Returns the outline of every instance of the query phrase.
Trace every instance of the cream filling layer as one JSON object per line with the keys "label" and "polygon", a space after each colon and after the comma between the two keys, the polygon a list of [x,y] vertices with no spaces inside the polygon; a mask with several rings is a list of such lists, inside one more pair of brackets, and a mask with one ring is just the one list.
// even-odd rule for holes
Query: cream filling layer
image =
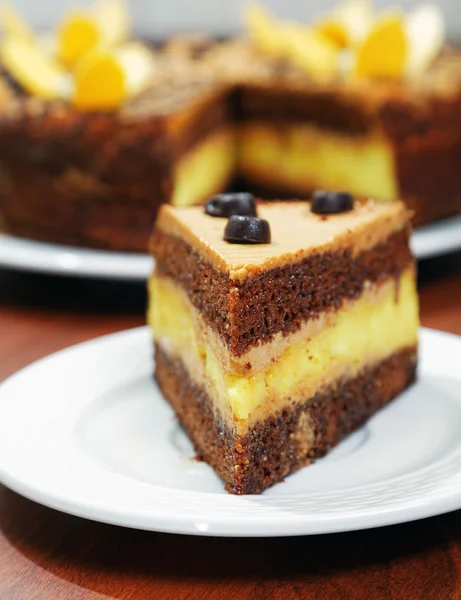
{"label": "cream filling layer", "polygon": [[[181,360],[196,383],[206,389],[220,415],[231,421],[239,433],[244,432],[248,426],[293,403],[306,400],[331,383],[345,377],[353,377],[365,368],[382,360],[400,349],[417,344],[418,308],[414,268],[410,267],[398,281],[389,280],[379,286],[369,285],[358,300],[348,302],[338,311],[324,317],[324,326],[314,333],[306,328],[303,333],[286,336],[287,344],[280,356],[260,371],[245,375],[222,362],[222,352],[217,352],[213,333],[190,303],[186,295],[172,280],[154,275],[150,281],[150,300],[148,312],[148,322],[153,329],[154,339],[168,354]],[[271,355],[272,342],[263,346]]]}
{"label": "cream filling layer", "polygon": [[346,189],[359,196],[373,197],[385,200],[395,200],[398,196],[398,188],[395,176],[393,151],[389,142],[379,133],[357,136],[342,135],[307,124],[290,123],[273,125],[256,121],[242,124],[238,131],[238,172],[255,182],[273,186],[277,189],[286,188],[302,194],[317,189]]}
{"label": "cream filling layer", "polygon": [[174,185],[172,203],[177,206],[187,206],[203,202],[211,195],[220,191],[224,188],[234,172],[235,162],[235,137],[231,127],[224,127],[210,135],[182,157],[176,167],[174,178]]}

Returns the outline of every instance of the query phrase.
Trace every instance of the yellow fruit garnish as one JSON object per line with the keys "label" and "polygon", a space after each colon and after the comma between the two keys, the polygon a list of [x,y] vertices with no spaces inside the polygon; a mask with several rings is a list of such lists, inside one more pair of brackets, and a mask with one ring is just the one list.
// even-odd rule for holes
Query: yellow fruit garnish
{"label": "yellow fruit garnish", "polygon": [[311,76],[323,78],[331,76],[337,71],[338,63],[338,48],[319,32],[310,27],[288,23],[278,22],[259,5],[249,5],[245,12],[245,20],[251,40],[258,49],[269,56],[287,59]]}
{"label": "yellow fruit garnish", "polygon": [[75,71],[75,87],[73,101],[76,106],[84,109],[107,110],[114,109],[121,105],[127,96],[124,71],[114,52],[107,50],[94,50],[86,55],[79,63]]}
{"label": "yellow fruit garnish", "polygon": [[154,65],[154,61],[151,51],[141,43],[134,42],[113,50],[95,49],[83,58],[78,64],[75,70],[75,88],[73,101],[76,106],[83,109],[106,110],[114,109],[122,105],[127,99],[141,91],[147,86],[152,76]]}
{"label": "yellow fruit garnish", "polygon": [[18,13],[14,10],[12,6],[8,4],[2,4],[0,7],[0,24],[5,34],[12,37],[24,39],[30,41],[34,41],[34,36],[32,31],[27,24]]}
{"label": "yellow fruit garnish", "polygon": [[395,11],[385,14],[376,20],[363,42],[359,47],[355,58],[354,73],[360,77],[377,77],[400,78],[405,74],[409,50],[409,46],[405,26],[404,16],[399,12]]}
{"label": "yellow fruit garnish", "polygon": [[58,30],[58,55],[60,60],[66,65],[71,66],[81,57],[101,42],[102,37],[100,28],[97,22],[93,19],[91,15],[84,12],[75,12],[68,15],[61,25]]}
{"label": "yellow fruit garnish", "polygon": [[443,46],[445,37],[445,28],[443,14],[439,6],[434,3],[427,3],[419,6],[408,13],[406,20],[406,28],[409,44],[409,54],[407,68],[407,72],[411,74],[420,72],[427,68],[433,61],[439,53]]}
{"label": "yellow fruit garnish", "polygon": [[373,18],[373,12],[370,0],[345,0],[331,11],[317,23],[316,29],[333,43],[342,48],[355,45],[363,39],[371,26]]}
{"label": "yellow fruit garnish", "polygon": [[286,25],[284,27],[283,34],[285,54],[296,66],[315,78],[322,79],[328,79],[338,72],[338,63],[339,55],[337,47],[318,32],[313,29],[309,29],[305,27],[301,27]]}
{"label": "yellow fruit garnish", "polygon": [[64,98],[69,95],[70,87],[69,76],[56,61],[46,54],[40,46],[22,38],[18,37],[7,36],[0,44],[0,59],[9,73],[30,93],[45,99]]}
{"label": "yellow fruit garnish", "polygon": [[245,8],[244,17],[249,36],[254,45],[265,54],[276,57],[283,56],[284,50],[283,40],[280,34],[280,26],[262,6],[255,4],[250,4]]}
{"label": "yellow fruit garnish", "polygon": [[58,31],[58,55],[61,61],[69,67],[73,67],[84,55],[98,46],[108,47],[123,42],[129,37],[130,25],[128,13],[123,0],[100,0],[91,9],[70,12],[63,20]]}

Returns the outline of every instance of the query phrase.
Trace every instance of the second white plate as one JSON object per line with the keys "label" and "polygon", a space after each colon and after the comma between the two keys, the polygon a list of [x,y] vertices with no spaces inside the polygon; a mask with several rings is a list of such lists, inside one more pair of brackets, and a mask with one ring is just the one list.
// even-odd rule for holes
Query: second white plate
{"label": "second white plate", "polygon": [[[0,266],[29,271],[34,271],[69,276],[145,281],[152,269],[152,259],[148,255],[110,251],[94,250],[46,243],[0,234]],[[416,258],[420,260],[461,249],[461,215],[416,230],[413,235],[412,248]]]}
{"label": "second white plate", "polygon": [[292,475],[260,496],[233,497],[225,492],[221,482],[208,465],[195,461],[191,446],[152,379],[151,337],[146,327],[101,338],[60,352],[22,370],[0,386],[0,481],[14,490],[34,500],[69,513],[104,522],[157,531],[205,535],[236,536],[272,536],[327,533],[386,525],[426,517],[461,508],[461,338],[429,330],[421,330],[419,381],[322,460]]}

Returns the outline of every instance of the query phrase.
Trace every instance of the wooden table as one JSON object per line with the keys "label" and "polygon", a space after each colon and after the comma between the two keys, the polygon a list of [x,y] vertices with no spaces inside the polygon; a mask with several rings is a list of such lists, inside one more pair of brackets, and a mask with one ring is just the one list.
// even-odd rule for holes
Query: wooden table
{"label": "wooden table", "polygon": [[[414,600],[461,600],[461,511],[409,524],[353,533],[309,537],[270,539],[219,539],[148,533],[95,523],[56,512],[29,501],[0,486],[0,600],[148,599],[289,599]],[[0,271],[0,380],[41,356],[86,339],[143,323],[145,286],[60,279]],[[423,325],[461,334],[461,254],[423,264],[420,271],[421,313]]]}

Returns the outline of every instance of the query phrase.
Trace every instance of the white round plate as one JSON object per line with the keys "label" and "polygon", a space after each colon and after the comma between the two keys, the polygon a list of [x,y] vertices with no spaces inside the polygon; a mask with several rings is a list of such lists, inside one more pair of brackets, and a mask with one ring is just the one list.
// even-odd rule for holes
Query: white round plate
{"label": "white round plate", "polygon": [[[152,269],[152,258],[145,254],[125,253],[112,251],[94,250],[41,242],[0,234],[0,266],[24,270],[72,276],[145,281]],[[416,230],[413,235],[412,248],[417,259],[424,259],[461,249],[461,215]]]}
{"label": "white round plate", "polygon": [[74,247],[48,243],[25,239],[4,234],[0,234],[0,266],[22,270],[68,276],[115,279],[141,281],[145,282],[152,270],[153,260],[148,254],[109,251]]}
{"label": "white round plate", "polygon": [[461,508],[461,338],[431,330],[421,330],[419,381],[323,459],[300,471],[258,496],[232,496],[225,492],[222,483],[207,464],[196,461],[190,445],[153,381],[150,335],[146,327],[100,338],[65,350],[25,368],[0,386],[0,481],[20,494],[59,510],[98,521],[156,531],[219,536],[277,536],[337,532],[391,524],[422,518]]}

